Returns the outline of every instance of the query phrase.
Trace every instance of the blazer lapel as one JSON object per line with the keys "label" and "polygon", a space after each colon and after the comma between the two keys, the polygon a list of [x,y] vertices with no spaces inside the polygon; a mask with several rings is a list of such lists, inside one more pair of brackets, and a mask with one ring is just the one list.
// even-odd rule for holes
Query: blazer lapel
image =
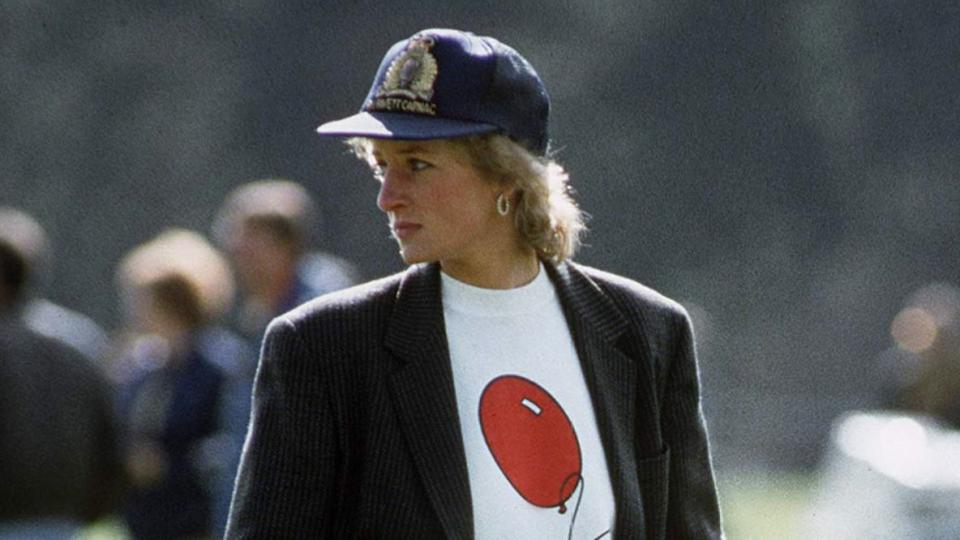
{"label": "blazer lapel", "polygon": [[439,266],[432,264],[411,267],[403,278],[385,337],[385,346],[401,360],[401,366],[390,378],[391,390],[405,435],[429,497],[448,538],[473,538],[473,518],[468,475],[446,338],[440,292]]}
{"label": "blazer lapel", "polygon": [[570,262],[555,266],[545,265],[556,287],[575,345],[583,369],[584,377],[591,395],[599,432],[602,440],[616,502],[616,519],[615,528],[619,536],[630,531],[643,530],[643,518],[637,511],[641,503],[635,498],[639,493],[637,482],[634,432],[638,384],[638,361],[629,357],[617,345],[617,341],[624,336],[628,326],[626,318],[597,284]]}

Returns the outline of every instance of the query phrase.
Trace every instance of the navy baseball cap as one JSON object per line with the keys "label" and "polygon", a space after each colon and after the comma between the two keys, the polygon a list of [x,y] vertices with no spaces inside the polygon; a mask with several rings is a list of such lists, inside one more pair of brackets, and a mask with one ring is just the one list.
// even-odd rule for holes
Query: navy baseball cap
{"label": "navy baseball cap", "polygon": [[323,136],[422,140],[460,137],[489,133],[503,133],[540,156],[546,153],[548,142],[549,97],[543,83],[531,64],[512,48],[492,38],[452,29],[427,29],[393,45],[383,58],[371,88],[359,113],[346,118],[322,124],[316,131]]}

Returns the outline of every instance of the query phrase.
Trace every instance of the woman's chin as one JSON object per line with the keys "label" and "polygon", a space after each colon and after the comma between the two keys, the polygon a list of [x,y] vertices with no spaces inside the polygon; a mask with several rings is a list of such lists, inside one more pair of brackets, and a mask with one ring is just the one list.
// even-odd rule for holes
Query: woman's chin
{"label": "woman's chin", "polygon": [[401,246],[399,253],[404,262],[408,265],[419,264],[419,263],[428,262],[431,260],[422,253],[415,249],[408,247]]}

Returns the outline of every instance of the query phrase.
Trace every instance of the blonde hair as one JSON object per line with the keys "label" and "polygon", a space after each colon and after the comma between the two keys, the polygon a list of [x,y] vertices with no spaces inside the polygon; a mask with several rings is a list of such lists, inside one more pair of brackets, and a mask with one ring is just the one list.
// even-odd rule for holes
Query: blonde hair
{"label": "blonde hair", "polygon": [[117,275],[118,284],[127,291],[139,289],[147,290],[156,295],[165,308],[172,308],[174,314],[192,326],[197,327],[224,314],[232,304],[234,292],[234,280],[228,264],[223,255],[198,233],[182,229],[169,229],[151,240],[139,246],[126,255],[120,264]]}
{"label": "blonde hair", "polygon": [[[573,198],[568,174],[561,165],[548,156],[536,156],[520,144],[501,134],[486,134],[445,140],[465,153],[472,166],[492,181],[516,189],[515,210],[515,225],[525,243],[535,250],[540,258],[557,263],[572,258],[580,247],[582,235],[586,232],[585,217]],[[356,156],[374,166],[372,155],[371,138],[350,138],[346,142]]]}

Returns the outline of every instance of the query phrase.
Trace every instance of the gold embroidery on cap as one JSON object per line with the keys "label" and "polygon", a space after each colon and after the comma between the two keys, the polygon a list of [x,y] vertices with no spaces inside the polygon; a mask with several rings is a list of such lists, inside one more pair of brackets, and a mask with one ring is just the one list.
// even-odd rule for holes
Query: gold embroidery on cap
{"label": "gold embroidery on cap", "polygon": [[388,68],[371,108],[378,110],[399,111],[436,115],[436,107],[431,101],[433,94],[433,88],[438,72],[438,66],[436,60],[430,51],[434,44],[433,38],[427,35],[418,35],[411,38],[407,47],[391,64]]}

